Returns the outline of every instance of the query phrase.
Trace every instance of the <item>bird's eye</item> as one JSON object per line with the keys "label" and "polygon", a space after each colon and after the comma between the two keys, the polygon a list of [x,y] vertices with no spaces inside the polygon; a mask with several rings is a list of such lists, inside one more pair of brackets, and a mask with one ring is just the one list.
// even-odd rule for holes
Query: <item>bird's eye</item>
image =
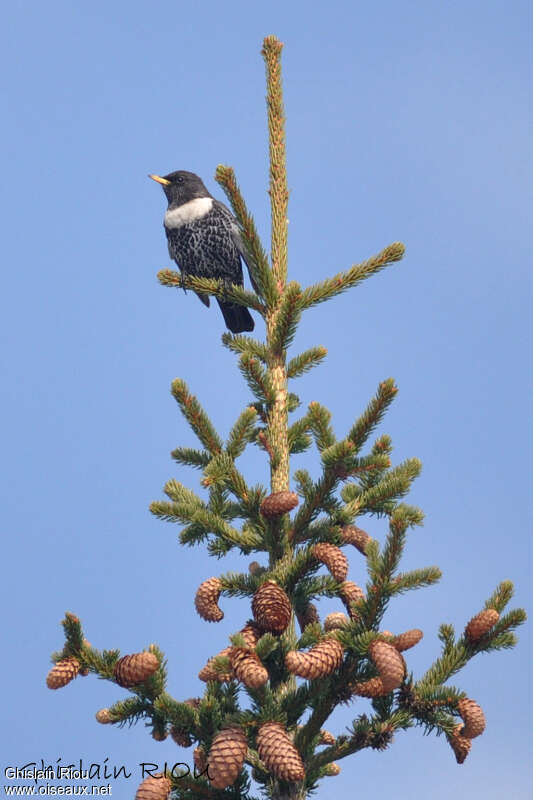
{"label": "bird's eye", "polygon": [[178,184],[182,184],[184,181],[183,177],[179,176],[178,176],[176,180],[176,181]]}

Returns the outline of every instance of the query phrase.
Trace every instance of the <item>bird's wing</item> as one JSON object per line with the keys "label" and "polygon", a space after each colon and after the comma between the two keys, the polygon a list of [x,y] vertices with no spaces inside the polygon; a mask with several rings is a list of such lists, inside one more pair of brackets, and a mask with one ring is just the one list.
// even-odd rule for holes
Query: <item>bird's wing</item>
{"label": "bird's wing", "polygon": [[[169,255],[171,260],[175,262],[181,273],[181,267],[176,259],[171,246],[171,242],[170,237],[168,231],[165,226],[165,232],[167,236],[167,244]],[[197,293],[195,293],[204,305],[208,307],[210,306],[210,299],[208,295]]]}
{"label": "bird's wing", "polygon": [[246,265],[253,288],[256,293],[260,293],[254,279],[247,258],[246,250],[243,242],[241,232],[237,220],[229,209],[221,202],[217,200],[214,200],[214,204],[222,215],[229,221],[230,225],[232,239],[241,257]]}
{"label": "bird's wing", "polygon": [[167,232],[165,228],[165,232],[167,233],[167,244],[169,255],[171,260],[175,261],[179,269],[179,263],[178,265],[176,261],[171,248],[171,243]]}

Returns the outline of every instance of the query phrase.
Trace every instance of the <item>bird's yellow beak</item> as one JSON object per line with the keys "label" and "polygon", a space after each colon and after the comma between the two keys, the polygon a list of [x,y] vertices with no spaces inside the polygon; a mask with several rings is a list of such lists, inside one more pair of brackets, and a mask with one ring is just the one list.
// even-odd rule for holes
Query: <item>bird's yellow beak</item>
{"label": "bird's yellow beak", "polygon": [[148,177],[159,183],[163,185],[170,185],[170,181],[155,174],[149,174]]}

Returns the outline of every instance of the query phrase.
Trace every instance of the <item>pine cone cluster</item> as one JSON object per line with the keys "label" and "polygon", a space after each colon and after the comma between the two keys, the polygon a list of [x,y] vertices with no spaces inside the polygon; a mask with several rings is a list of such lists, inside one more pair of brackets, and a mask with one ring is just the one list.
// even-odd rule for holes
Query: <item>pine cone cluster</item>
{"label": "pine cone cluster", "polygon": [[330,674],[339,667],[343,659],[344,649],[341,643],[332,638],[324,639],[314,646],[307,652],[291,651],[286,654],[285,661],[288,670],[293,674],[308,679],[315,679],[323,677]]}
{"label": "pine cone cluster", "polygon": [[366,546],[372,540],[368,533],[354,525],[347,525],[342,528],[341,535],[343,543],[353,545],[361,554],[366,555]]}
{"label": "pine cone cluster", "polygon": [[262,631],[266,631],[279,634],[283,632],[287,627],[290,621],[291,615],[291,606],[289,598],[284,591],[275,581],[267,580],[257,589],[252,600],[252,610],[255,621]]}
{"label": "pine cone cluster", "polygon": [[46,680],[47,688],[55,690],[64,687],[74,679],[78,674],[80,670],[80,663],[75,657],[71,657],[57,661],[48,674]]}
{"label": "pine cone cluster", "polygon": [[328,569],[334,579],[339,582],[345,581],[348,573],[348,561],[345,555],[340,548],[332,544],[326,543],[317,543],[312,549],[312,553],[315,559],[324,564]]}
{"label": "pine cone cluster", "polygon": [[260,726],[257,735],[257,748],[259,756],[269,771],[273,773],[277,778],[288,781],[301,781],[305,774],[302,760],[283,725],[277,722],[267,722]]}
{"label": "pine cone cluster", "polygon": [[462,698],[457,705],[457,709],[465,724],[456,724],[452,735],[447,737],[449,743],[456,757],[457,763],[462,764],[470,752],[472,739],[482,734],[485,728],[485,719],[483,711],[476,702],[468,698]]}
{"label": "pine cone cluster", "polygon": [[117,661],[114,668],[114,678],[119,685],[125,688],[129,688],[142,683],[159,669],[159,661],[154,653],[143,651],[145,652],[124,656]]}
{"label": "pine cone cluster", "polygon": [[222,588],[222,583],[218,577],[212,577],[201,583],[197,591],[195,598],[195,606],[198,613],[204,620],[211,622],[219,622],[224,616],[224,614],[217,604]]}
{"label": "pine cone cluster", "polygon": [[477,614],[470,620],[465,629],[464,634],[468,641],[473,644],[480,640],[499,620],[499,613],[494,609],[485,609],[485,610]]}
{"label": "pine cone cluster", "polygon": [[214,737],[208,757],[209,778],[214,789],[224,789],[235,782],[243,766],[247,750],[247,740],[243,730],[236,726],[223,729]]}
{"label": "pine cone cluster", "polygon": [[262,502],[260,508],[260,513],[266,518],[275,518],[289,512],[299,504],[298,494],[288,491],[280,491],[267,496]]}
{"label": "pine cone cluster", "polygon": [[162,773],[160,773],[153,776],[149,776],[142,782],[138,788],[135,796],[135,800],[166,800],[171,790],[171,780]]}

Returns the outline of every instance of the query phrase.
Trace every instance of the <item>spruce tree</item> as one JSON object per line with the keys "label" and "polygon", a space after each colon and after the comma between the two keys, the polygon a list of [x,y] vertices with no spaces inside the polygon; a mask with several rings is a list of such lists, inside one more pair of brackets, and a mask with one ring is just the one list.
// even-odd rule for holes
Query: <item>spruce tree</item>
{"label": "spruce tree", "polygon": [[[422,510],[402,502],[422,466],[415,457],[393,466],[390,437],[382,434],[368,444],[398,391],[392,379],[384,380],[345,436],[335,436],[329,410],[314,400],[302,413],[298,396],[288,390],[288,384],[322,362],[327,350],[320,345],[287,359],[302,313],[352,287],[403,257],[404,247],[397,241],[369,259],[306,289],[287,278],[288,197],[281,75],[281,43],[273,35],[265,38],[262,53],[266,63],[272,231],[270,258],[261,243],[238,186],[233,169],[220,165],[215,176],[227,195],[240,226],[255,292],[163,269],[157,277],[164,286],[180,286],[245,305],[265,318],[266,341],[225,333],[221,340],[234,354],[252,396],[224,443],[199,401],[180,378],[173,381],[171,391],[183,416],[199,440],[199,448],[179,447],[171,453],[177,464],[201,470],[202,497],[173,478],[163,487],[168,500],[152,502],[151,511],[161,519],[182,524],[180,538],[182,545],[206,544],[208,554],[220,559],[233,550],[254,558],[247,574],[229,572],[202,580],[195,597],[196,612],[209,623],[223,619],[219,598],[244,597],[250,601],[250,616],[198,673],[205,686],[201,697],[180,701],[167,693],[164,655],[157,646],[121,658],[117,650],[98,651],[85,640],[78,617],[68,612],[63,622],[66,642],[46,680],[51,689],[61,688],[80,674],[93,673],[130,690],[130,695],[95,715],[103,725],[147,720],[155,740],[171,736],[179,747],[194,747],[195,774],[172,774],[146,778],[137,791],[137,800],[173,797],[181,800],[251,798],[251,777],[269,798],[304,799],[322,778],[339,774],[338,762],[365,748],[386,749],[395,732],[416,726],[443,736],[460,764],[467,756],[473,740],[485,730],[482,707],[448,680],[478,654],[515,646],[514,629],[526,619],[522,609],[503,613],[514,591],[510,581],[503,581],[458,636],[450,624],[440,625],[441,654],[423,676],[414,679],[402,654],[421,640],[422,631],[415,629],[394,633],[379,627],[390,600],[405,592],[435,584],[442,574],[435,566],[400,572],[399,565],[409,529],[422,523]],[[270,486],[249,486],[236,461],[251,443],[262,450],[270,468]],[[355,717],[349,731],[337,735],[323,729],[335,708],[360,697],[369,699],[368,711]],[[315,446],[320,459],[315,476],[303,469],[290,473],[290,457]],[[383,542],[372,538],[358,525],[365,514],[383,519]],[[339,609],[321,621],[314,601],[323,597],[338,598]],[[365,589],[348,579],[348,555],[354,555],[356,574],[368,573]]]}

